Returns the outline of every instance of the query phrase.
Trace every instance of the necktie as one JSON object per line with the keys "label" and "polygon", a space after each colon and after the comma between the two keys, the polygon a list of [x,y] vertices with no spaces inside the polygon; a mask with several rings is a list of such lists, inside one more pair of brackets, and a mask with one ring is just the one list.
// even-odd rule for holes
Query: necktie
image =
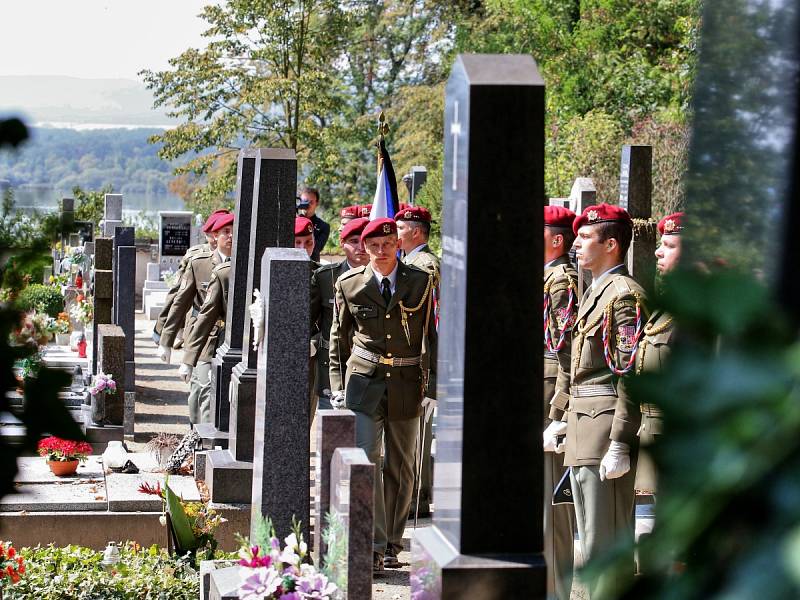
{"label": "necktie", "polygon": [[391,293],[390,282],[388,278],[382,278],[381,289],[382,287],[381,293],[384,299],[387,306],[388,306],[392,295]]}

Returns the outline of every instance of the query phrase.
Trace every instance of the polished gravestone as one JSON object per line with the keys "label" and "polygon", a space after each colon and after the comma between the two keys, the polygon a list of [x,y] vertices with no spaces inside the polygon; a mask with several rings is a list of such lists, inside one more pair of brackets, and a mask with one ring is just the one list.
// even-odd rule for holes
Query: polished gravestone
{"label": "polished gravestone", "polygon": [[93,286],[94,318],[92,324],[94,350],[92,354],[92,373],[97,373],[97,327],[102,324],[109,324],[113,322],[113,313],[112,309],[114,284],[114,274],[112,269],[113,261],[113,238],[100,237],[95,240],[95,252]]}
{"label": "polished gravestone", "polygon": [[[592,179],[587,177],[578,177],[575,180],[571,189],[568,208],[579,215],[588,207],[597,204],[597,198],[596,187]],[[578,269],[578,288],[581,295],[586,288],[591,282],[591,272],[587,270]]]}
{"label": "polished gravestone", "polygon": [[135,228],[131,227],[117,227],[114,233],[113,242],[113,275],[114,281],[112,317],[114,323],[120,326],[125,334],[125,362],[124,366],[126,386],[125,392],[135,392],[135,366],[134,357],[135,335],[135,279],[134,275],[136,268]]}
{"label": "polished gravestone", "polygon": [[619,205],[627,210],[634,221],[634,235],[627,256],[626,261],[629,273],[647,290],[652,290],[655,282],[655,261],[654,254],[656,247],[657,229],[652,217],[652,146],[640,146],[624,145],[621,153]]}
{"label": "polished gravestone", "polygon": [[[447,82],[440,322],[437,371],[439,401],[433,527],[417,530],[412,541],[412,595],[451,599],[468,597],[482,589],[481,598],[544,598],[546,573],[543,555],[543,454],[541,444],[543,413],[542,388],[530,384],[542,379],[541,313],[529,299],[541,296],[544,187],[544,83],[531,56],[459,55]],[[532,251],[526,278],[518,277],[519,244]],[[519,204],[518,190],[526,190],[531,202]],[[504,398],[499,411],[496,398]]]}

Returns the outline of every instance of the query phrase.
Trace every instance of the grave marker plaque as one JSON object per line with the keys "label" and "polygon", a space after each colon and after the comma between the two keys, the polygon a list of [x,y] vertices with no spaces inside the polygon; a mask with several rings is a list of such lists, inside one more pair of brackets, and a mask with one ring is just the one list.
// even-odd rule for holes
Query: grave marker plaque
{"label": "grave marker plaque", "polygon": [[181,260],[191,245],[191,225],[193,217],[192,213],[187,211],[160,211],[159,216],[159,249],[161,269],[166,270],[176,271]]}

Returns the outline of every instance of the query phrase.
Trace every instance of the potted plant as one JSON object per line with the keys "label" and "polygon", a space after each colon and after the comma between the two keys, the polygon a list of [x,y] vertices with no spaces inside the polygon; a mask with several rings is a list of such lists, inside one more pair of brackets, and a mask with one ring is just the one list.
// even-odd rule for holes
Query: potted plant
{"label": "potted plant", "polygon": [[53,473],[58,476],[70,475],[76,472],[79,462],[85,461],[92,451],[92,447],[89,443],[62,439],[55,436],[50,436],[40,441],[37,449],[39,454],[46,458],[47,463]]}
{"label": "potted plant", "polygon": [[3,594],[3,589],[10,586],[18,583],[25,572],[25,567],[23,557],[17,555],[16,550],[10,542],[4,542],[0,541],[0,600],[2,600]]}
{"label": "potted plant", "polygon": [[161,469],[165,468],[167,462],[170,457],[179,444],[181,439],[179,436],[161,432],[149,440],[145,447],[151,454]]}
{"label": "potted plant", "polygon": [[61,311],[55,321],[56,344],[60,346],[70,346],[70,334],[72,330],[68,313]]}

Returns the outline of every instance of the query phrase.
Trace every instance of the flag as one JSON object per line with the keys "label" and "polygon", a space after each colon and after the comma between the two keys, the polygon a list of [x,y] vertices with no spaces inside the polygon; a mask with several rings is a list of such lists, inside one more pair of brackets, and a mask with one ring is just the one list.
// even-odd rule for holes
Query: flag
{"label": "flag", "polygon": [[370,214],[370,220],[374,220],[380,218],[393,218],[399,209],[399,204],[395,174],[388,151],[387,150],[382,136],[379,143],[379,166],[377,180],[376,190]]}

